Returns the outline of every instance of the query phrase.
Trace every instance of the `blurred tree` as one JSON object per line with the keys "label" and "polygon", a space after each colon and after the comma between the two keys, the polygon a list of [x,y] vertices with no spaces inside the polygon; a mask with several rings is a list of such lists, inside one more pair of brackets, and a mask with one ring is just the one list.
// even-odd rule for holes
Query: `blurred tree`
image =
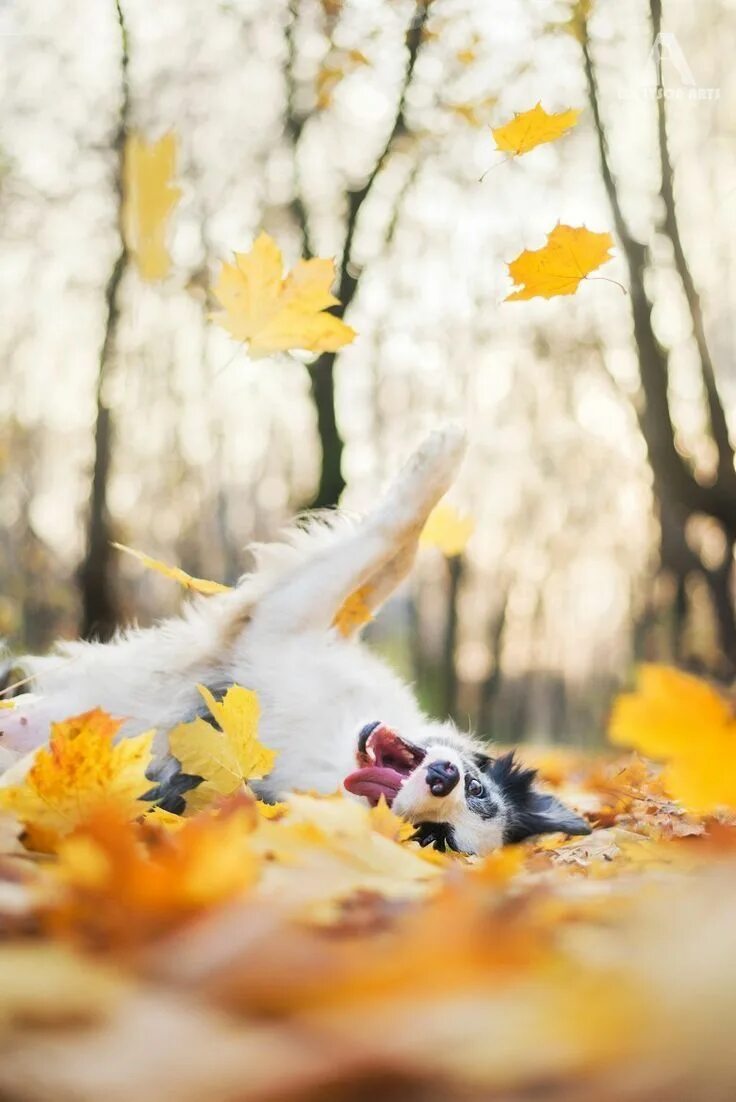
{"label": "blurred tree", "polygon": [[119,622],[119,608],[113,576],[110,522],[107,497],[113,446],[113,420],[106,393],[106,383],[115,352],[115,343],[120,313],[120,295],[123,278],[128,265],[128,252],[122,225],[124,161],[130,103],[128,35],[121,0],[114,0],[120,35],[120,107],[112,144],[119,239],[119,249],[105,288],[105,315],[96,386],[96,410],[92,482],[88,517],[85,555],[78,571],[82,598],[82,635],[108,639]]}
{"label": "blurred tree", "polygon": [[[719,672],[730,677],[736,669],[736,617],[734,613],[734,548],[736,544],[736,467],[726,416],[706,335],[701,304],[682,241],[675,197],[675,183],[667,136],[666,101],[661,60],[657,49],[662,21],[662,0],[650,0],[652,54],[657,60],[656,110],[660,175],[659,196],[663,214],[655,230],[670,242],[674,267],[681,282],[690,317],[716,463],[711,479],[700,478],[679,445],[669,394],[670,353],[657,338],[653,322],[654,299],[647,280],[655,265],[650,247],[634,235],[623,211],[619,186],[611,167],[607,128],[602,115],[599,82],[588,30],[589,3],[577,3],[575,29],[581,43],[587,88],[597,134],[602,175],[628,271],[631,309],[642,393],[635,409],[652,469],[654,493],[659,506],[661,570],[675,581],[671,613],[673,657],[684,658],[683,639],[689,612],[688,579],[695,575],[704,579],[713,604],[723,662]],[[700,516],[713,518],[721,528],[725,541],[720,561],[707,563],[689,538],[689,522]]]}
{"label": "blurred tree", "polygon": [[[337,293],[340,303],[332,312],[342,318],[356,297],[362,273],[354,254],[354,240],[361,213],[379,176],[389,160],[399,140],[407,132],[406,103],[433,0],[416,0],[406,35],[405,62],[392,124],[368,174],[358,186],[346,188],[343,198],[344,210],[344,230],[342,246],[338,258],[339,281]],[[310,367],[311,390],[316,412],[322,455],[319,484],[311,506],[316,508],[336,506],[345,484],[342,468],[343,441],[337,421],[335,406],[335,368],[339,353],[321,354]],[[292,209],[301,233],[303,256],[314,255],[307,199],[300,184],[298,165],[302,135],[314,112],[302,112],[298,106],[295,43],[299,18],[299,0],[292,0],[286,31],[288,52],[287,67],[286,130],[291,142],[295,171],[295,188]],[[333,37],[342,12],[342,5],[324,0],[323,7],[328,33]]]}

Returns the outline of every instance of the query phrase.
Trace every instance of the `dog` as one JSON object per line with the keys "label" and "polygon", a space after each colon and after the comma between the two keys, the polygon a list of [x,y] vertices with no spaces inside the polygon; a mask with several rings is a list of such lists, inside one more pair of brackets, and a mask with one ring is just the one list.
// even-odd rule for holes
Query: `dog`
{"label": "dog", "polygon": [[381,659],[358,640],[363,615],[349,616],[351,605],[372,616],[410,571],[426,519],[452,482],[465,452],[464,433],[452,426],[433,432],[413,455],[377,506],[358,522],[335,513],[317,515],[290,530],[279,543],[254,546],[255,567],[231,591],[193,600],[180,615],[150,628],[126,630],[109,643],[63,642],[51,656],[22,658],[21,667],[33,678],[34,692],[0,715],[0,746],[25,752],[47,741],[50,724],[97,707],[126,718],[123,736],[156,728],[157,799],[181,811],[183,791],[198,781],[183,774],[168,753],[167,731],[205,712],[197,683],[219,695],[235,682],[257,692],[261,710],[259,739],[278,754],[272,774],[254,786],[262,799],[275,800],[294,789],[330,793],[340,788],[374,805],[383,797],[395,812],[415,825],[419,843],[484,855],[502,844],[545,832],[590,833],[587,823],[550,794],[537,789],[534,771],[521,767],[510,754],[494,758],[486,746],[451,723],[431,720],[421,712],[413,693]]}

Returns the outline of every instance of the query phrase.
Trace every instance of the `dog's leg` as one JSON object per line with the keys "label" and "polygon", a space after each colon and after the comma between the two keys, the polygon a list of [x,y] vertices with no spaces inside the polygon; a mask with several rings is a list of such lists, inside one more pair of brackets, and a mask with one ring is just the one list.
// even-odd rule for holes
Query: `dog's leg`
{"label": "dog's leg", "polygon": [[295,569],[256,604],[249,630],[252,636],[261,626],[271,633],[329,629],[346,601],[357,593],[369,612],[377,609],[396,587],[411,567],[420,535],[429,514],[450,485],[465,452],[465,437],[459,429],[448,427],[429,436],[408,462],[377,507],[351,532]]}

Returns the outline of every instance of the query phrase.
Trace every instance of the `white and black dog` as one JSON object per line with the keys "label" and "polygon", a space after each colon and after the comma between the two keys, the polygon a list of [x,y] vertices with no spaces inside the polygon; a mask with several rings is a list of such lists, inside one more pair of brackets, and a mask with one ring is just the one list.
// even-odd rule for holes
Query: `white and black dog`
{"label": "white and black dog", "polygon": [[382,794],[397,813],[416,825],[420,842],[484,855],[504,843],[542,832],[589,833],[589,825],[552,796],[534,789],[534,772],[518,766],[511,755],[493,758],[486,748],[448,722],[434,722],[421,713],[412,691],[371,651],[346,635],[347,616],[335,627],[336,616],[350,598],[375,613],[410,570],[426,518],[452,482],[465,450],[464,435],[454,427],[430,434],[375,509],[357,523],[336,514],[320,515],[289,532],[281,543],[254,547],[256,566],[232,591],[193,601],[182,614],[150,629],[131,629],[109,643],[62,643],[52,656],[23,659],[21,664],[34,680],[34,692],[12,711],[0,713],[0,746],[26,752],[48,739],[49,724],[99,706],[114,715],[127,717],[124,735],[156,728],[160,791],[175,801],[192,782],[167,763],[167,731],[203,712],[197,682],[220,694],[235,682],[257,692],[261,707],[260,740],[279,753],[272,774],[257,786],[260,795],[270,800],[296,789],[330,793],[341,787],[375,804]]}

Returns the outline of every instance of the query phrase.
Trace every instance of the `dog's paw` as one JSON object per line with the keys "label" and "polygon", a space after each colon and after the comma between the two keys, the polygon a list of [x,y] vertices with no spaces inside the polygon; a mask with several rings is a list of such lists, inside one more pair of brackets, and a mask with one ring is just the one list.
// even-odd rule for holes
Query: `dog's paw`
{"label": "dog's paw", "polygon": [[427,516],[434,506],[450,487],[466,451],[466,439],[464,431],[455,425],[449,425],[429,435],[407,462],[392,489],[389,500],[394,512],[394,519],[423,526]]}
{"label": "dog's paw", "polygon": [[466,435],[463,429],[453,424],[448,424],[442,428],[434,431],[428,435],[409,461],[405,469],[407,474],[424,481],[445,482],[449,486],[465,454],[467,443]]}
{"label": "dog's paw", "polygon": [[449,823],[435,822],[423,822],[418,824],[415,832],[411,835],[410,840],[417,841],[422,848],[431,846],[440,852],[452,851],[459,852],[455,839],[453,828]]}

